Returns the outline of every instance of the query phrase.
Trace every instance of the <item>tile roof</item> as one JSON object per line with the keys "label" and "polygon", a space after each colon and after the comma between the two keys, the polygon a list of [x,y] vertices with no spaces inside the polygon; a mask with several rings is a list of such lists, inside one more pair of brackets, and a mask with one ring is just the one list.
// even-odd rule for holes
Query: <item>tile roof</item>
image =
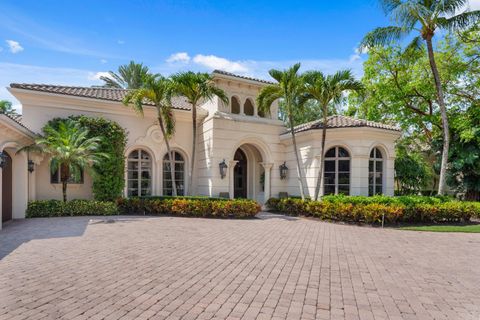
{"label": "tile roof", "polygon": [[274,82],[269,81],[251,77],[243,76],[235,74],[221,70],[215,70],[211,73],[216,74],[224,75],[237,78],[244,79],[248,80],[262,83],[267,84],[274,84]]}
{"label": "tile roof", "polygon": [[[341,115],[335,115],[327,118],[327,128],[339,128],[362,127],[367,127],[376,128],[395,131],[401,131],[401,129],[397,127],[381,123],[359,119]],[[323,128],[323,120],[316,120],[299,125],[293,128],[296,133],[310,130],[321,129]],[[287,134],[291,132],[288,130],[282,134]]]}
{"label": "tile roof", "polygon": [[9,114],[1,112],[0,111],[0,115],[2,115],[10,119],[14,122],[19,125],[25,129],[32,135],[36,135],[33,131],[22,123],[22,116],[18,114]]}
{"label": "tile roof", "polygon": [[[123,89],[99,87],[89,87],[69,86],[38,84],[12,83],[9,87],[20,89],[36,91],[55,94],[80,97],[97,99],[117,102],[121,102],[129,90]],[[172,100],[173,108],[183,110],[190,110],[191,106],[184,97],[177,97]],[[151,105],[148,102],[147,105]]]}

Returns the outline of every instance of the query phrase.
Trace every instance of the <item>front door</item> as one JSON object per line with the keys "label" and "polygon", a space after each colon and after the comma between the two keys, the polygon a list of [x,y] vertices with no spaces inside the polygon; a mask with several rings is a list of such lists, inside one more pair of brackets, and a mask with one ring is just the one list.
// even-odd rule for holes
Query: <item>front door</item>
{"label": "front door", "polygon": [[12,158],[4,150],[3,152],[6,157],[6,161],[5,165],[2,170],[2,222],[8,221],[12,219]]}
{"label": "front door", "polygon": [[235,152],[234,160],[238,161],[234,169],[234,198],[247,198],[247,159],[244,152],[239,149]]}

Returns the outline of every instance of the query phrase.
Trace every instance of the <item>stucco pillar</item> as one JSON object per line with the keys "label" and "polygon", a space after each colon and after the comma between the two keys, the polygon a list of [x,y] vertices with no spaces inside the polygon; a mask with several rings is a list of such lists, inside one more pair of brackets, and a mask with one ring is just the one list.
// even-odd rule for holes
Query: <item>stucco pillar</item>
{"label": "stucco pillar", "polygon": [[350,195],[357,195],[368,196],[368,169],[369,159],[368,155],[364,156],[365,155],[357,155],[353,154],[351,159],[350,190]]}
{"label": "stucco pillar", "polygon": [[266,202],[271,196],[271,170],[273,166],[273,163],[263,163],[262,161],[261,165],[263,166],[265,173],[265,177],[264,196],[264,202]]}
{"label": "stucco pillar", "polygon": [[384,166],[384,173],[385,177],[384,178],[384,182],[385,186],[384,187],[384,191],[385,195],[392,196],[394,196],[395,171],[394,167],[395,159],[395,158],[391,157],[388,157],[386,163]]}
{"label": "stucco pillar", "polygon": [[230,199],[234,199],[234,168],[238,162],[239,161],[234,160],[230,160],[232,161],[229,161],[228,169],[229,185],[229,195]]}

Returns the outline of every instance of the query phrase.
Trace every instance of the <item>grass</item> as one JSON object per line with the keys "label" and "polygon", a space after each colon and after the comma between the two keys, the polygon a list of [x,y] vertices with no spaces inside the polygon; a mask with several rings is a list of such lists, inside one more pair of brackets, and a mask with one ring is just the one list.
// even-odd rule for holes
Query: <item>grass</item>
{"label": "grass", "polygon": [[398,229],[405,230],[417,231],[438,232],[446,232],[469,233],[480,233],[480,224],[472,224],[460,225],[434,225],[416,226],[412,226],[402,227]]}

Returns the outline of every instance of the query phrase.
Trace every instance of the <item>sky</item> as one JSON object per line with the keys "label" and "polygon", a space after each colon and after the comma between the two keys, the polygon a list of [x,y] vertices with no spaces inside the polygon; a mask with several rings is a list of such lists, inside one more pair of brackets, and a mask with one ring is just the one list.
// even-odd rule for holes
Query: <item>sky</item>
{"label": "sky", "polygon": [[[363,36],[375,27],[388,25],[389,21],[385,18],[377,0],[311,1],[266,0],[248,1],[217,0],[213,1],[154,0],[84,0],[80,1],[48,0],[0,0],[0,98],[12,101],[16,109],[21,110],[19,103],[6,89],[10,83],[39,83],[88,86],[101,84],[100,76],[131,60],[144,63],[154,72],[167,75],[180,71],[188,70],[209,72],[215,69],[266,79],[271,68],[282,69],[301,61],[303,70],[318,69],[328,73],[347,68],[352,70],[359,78],[362,74],[362,65],[367,56],[358,52],[357,47]],[[470,0],[470,9],[480,9],[480,0]]]}

